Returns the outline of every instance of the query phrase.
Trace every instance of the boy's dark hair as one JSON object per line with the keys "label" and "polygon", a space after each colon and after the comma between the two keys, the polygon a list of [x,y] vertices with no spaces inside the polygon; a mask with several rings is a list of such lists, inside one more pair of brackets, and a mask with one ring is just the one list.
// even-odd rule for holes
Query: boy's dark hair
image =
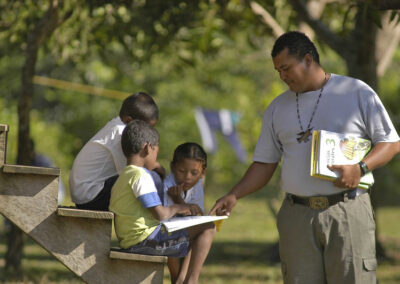
{"label": "boy's dark hair", "polygon": [[207,154],[199,144],[192,142],[188,142],[180,145],[175,149],[172,162],[171,163],[172,166],[175,165],[180,162],[184,159],[194,159],[202,163],[202,168],[205,169],[207,168]]}
{"label": "boy's dark hair", "polygon": [[122,120],[124,116],[129,116],[133,119],[139,119],[144,121],[149,122],[153,120],[158,120],[158,108],[155,102],[151,96],[144,92],[138,92],[126,98],[123,102],[120,111],[119,115]]}
{"label": "boy's dark hair", "polygon": [[148,143],[152,146],[157,146],[159,141],[159,135],[156,129],[144,121],[135,119],[128,123],[123,131],[121,138],[121,142],[122,150],[124,154],[127,158],[133,155],[138,153],[144,145]]}
{"label": "boy's dark hair", "polygon": [[289,55],[294,55],[300,62],[304,58],[306,54],[310,54],[314,60],[319,66],[320,63],[319,58],[319,54],[313,42],[303,33],[295,31],[291,31],[281,35],[275,42],[271,54],[273,58],[286,48],[288,48]]}

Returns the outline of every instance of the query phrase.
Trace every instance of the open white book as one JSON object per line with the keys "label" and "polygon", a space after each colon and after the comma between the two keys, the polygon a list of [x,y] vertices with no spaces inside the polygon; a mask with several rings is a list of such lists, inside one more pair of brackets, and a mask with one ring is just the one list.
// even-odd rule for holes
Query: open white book
{"label": "open white book", "polygon": [[183,217],[174,217],[170,219],[161,222],[169,233],[189,227],[194,226],[205,223],[218,221],[229,218],[227,217],[229,216],[187,216]]}
{"label": "open white book", "polygon": [[[371,149],[371,141],[348,134],[344,134],[321,130],[314,130],[312,138],[311,161],[311,176],[329,180],[335,180],[339,175],[338,173],[328,169],[327,165],[345,165],[356,164],[364,158]],[[374,183],[374,179],[372,173],[370,172],[361,178],[358,188],[367,189]]]}

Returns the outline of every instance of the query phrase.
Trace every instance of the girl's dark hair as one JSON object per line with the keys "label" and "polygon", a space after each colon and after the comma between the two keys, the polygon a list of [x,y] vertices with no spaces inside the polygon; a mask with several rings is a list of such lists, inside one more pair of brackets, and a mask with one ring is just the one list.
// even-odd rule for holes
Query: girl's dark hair
{"label": "girl's dark hair", "polygon": [[175,165],[180,162],[184,159],[194,159],[202,163],[202,168],[205,169],[207,168],[207,154],[199,144],[192,142],[188,142],[180,145],[175,149],[172,162],[171,163],[172,166]]}
{"label": "girl's dark hair", "polygon": [[128,159],[132,155],[137,154],[146,143],[148,143],[152,146],[157,146],[159,142],[159,135],[156,129],[147,123],[141,120],[133,120],[127,124],[122,133],[121,140],[121,146],[124,154]]}
{"label": "girl's dark hair", "polygon": [[296,57],[300,62],[304,58],[306,54],[310,54],[315,62],[318,64],[320,64],[319,54],[313,42],[303,33],[296,31],[291,31],[282,35],[276,40],[271,53],[272,58],[273,58],[286,48],[288,48],[288,53]]}

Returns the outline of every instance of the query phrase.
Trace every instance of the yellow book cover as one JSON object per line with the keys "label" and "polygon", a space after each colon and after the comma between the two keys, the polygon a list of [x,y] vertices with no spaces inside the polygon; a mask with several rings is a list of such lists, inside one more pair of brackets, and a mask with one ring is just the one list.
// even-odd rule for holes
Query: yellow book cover
{"label": "yellow book cover", "polygon": [[[327,180],[335,180],[339,175],[335,172],[328,169],[327,165],[346,165],[355,164],[362,160],[371,148],[371,141],[349,134],[338,133],[322,130],[317,130],[313,132],[312,140],[311,159],[311,168],[310,172],[311,176]],[[362,177],[358,188],[367,189],[375,182],[371,172]]]}

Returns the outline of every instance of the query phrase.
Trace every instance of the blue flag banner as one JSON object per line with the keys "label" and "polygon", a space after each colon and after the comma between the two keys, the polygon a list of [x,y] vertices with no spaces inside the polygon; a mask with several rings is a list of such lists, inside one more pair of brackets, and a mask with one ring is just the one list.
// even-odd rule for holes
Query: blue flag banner
{"label": "blue flag banner", "polygon": [[203,146],[206,151],[210,153],[215,153],[218,147],[216,137],[216,133],[221,133],[222,135],[228,142],[233,148],[238,158],[241,162],[245,162],[247,157],[247,156],[241,144],[236,130],[236,126],[239,121],[240,117],[238,113],[226,109],[216,110],[211,110],[198,107],[195,110],[195,115],[196,121],[200,131]]}

